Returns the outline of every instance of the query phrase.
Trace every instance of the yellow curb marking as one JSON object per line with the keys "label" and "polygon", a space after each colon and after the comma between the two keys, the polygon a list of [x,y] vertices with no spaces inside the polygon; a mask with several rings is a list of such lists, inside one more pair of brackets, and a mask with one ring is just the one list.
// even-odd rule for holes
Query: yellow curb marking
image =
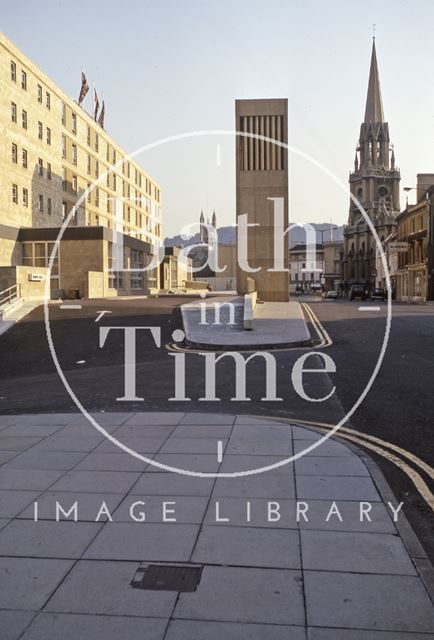
{"label": "yellow curb marking", "polygon": [[[373,451],[398,466],[412,481],[419,493],[431,508],[434,512],[434,496],[421,476],[403,460],[394,454],[389,452],[384,449],[365,440],[346,433],[344,434],[337,433],[336,436],[337,437],[355,442]],[[319,430],[325,433],[329,430],[328,429],[319,427]],[[434,473],[434,470],[430,469],[431,473]]]}
{"label": "yellow curb marking", "polygon": [[[333,437],[342,438],[356,442],[385,458],[400,468],[412,481],[417,490],[434,512],[434,496],[425,482],[422,477],[403,460],[386,449],[389,449],[398,453],[424,471],[430,478],[434,480],[434,469],[418,457],[410,452],[398,446],[371,435],[362,433],[353,429],[341,427]],[[291,423],[297,425],[303,425],[312,426],[323,432],[334,428],[333,424],[311,421],[273,417],[272,419]],[[255,416],[254,417],[260,418],[263,416]]]}
{"label": "yellow curb marking", "polygon": [[316,315],[311,308],[307,303],[302,303],[303,308],[305,309],[308,314],[315,329],[320,339],[321,343],[314,347],[315,349],[328,347],[332,345],[333,342],[328,333]]}

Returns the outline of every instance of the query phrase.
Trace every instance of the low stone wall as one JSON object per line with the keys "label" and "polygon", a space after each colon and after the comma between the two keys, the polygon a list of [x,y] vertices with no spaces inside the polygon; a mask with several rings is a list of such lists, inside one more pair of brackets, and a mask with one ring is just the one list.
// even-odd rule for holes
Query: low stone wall
{"label": "low stone wall", "polygon": [[203,281],[211,287],[211,291],[226,292],[229,294],[237,291],[236,281],[235,277],[228,278],[224,277],[202,277]]}
{"label": "low stone wall", "polygon": [[247,293],[251,293],[256,291],[256,285],[254,279],[250,277],[247,277],[246,279]]}
{"label": "low stone wall", "polygon": [[192,280],[190,281],[184,281],[184,285],[185,289],[195,291],[206,291],[207,289],[208,284],[206,281]]}
{"label": "low stone wall", "polygon": [[105,276],[104,272],[100,271],[89,271],[87,275],[87,284],[86,297],[90,299],[93,298],[102,298],[106,296],[105,284],[104,280]]}

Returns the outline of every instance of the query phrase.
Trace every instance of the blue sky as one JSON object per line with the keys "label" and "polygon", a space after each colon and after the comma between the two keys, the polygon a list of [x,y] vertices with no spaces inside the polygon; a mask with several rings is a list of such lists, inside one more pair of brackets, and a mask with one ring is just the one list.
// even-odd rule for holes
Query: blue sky
{"label": "blue sky", "polygon": [[[372,25],[376,23],[377,51],[385,112],[402,177],[402,186],[414,185],[417,172],[432,172],[434,157],[434,84],[432,80],[434,3],[430,0],[351,1],[251,0],[153,0],[125,0],[121,3],[94,1],[57,2],[46,0],[42,3],[18,1],[2,5],[2,31],[69,95],[78,96],[81,65],[106,99],[106,129],[129,152],[165,137],[191,131],[234,128],[234,99],[239,98],[288,97],[289,103],[289,143],[314,158],[346,184],[363,115],[370,61]],[[215,207],[220,225],[234,223],[235,213],[233,139],[229,137],[203,136],[169,143],[142,154],[137,159],[163,187],[165,234],[176,234],[184,224],[196,221],[202,207],[209,216]],[[290,218],[295,221],[346,223],[348,206],[348,195],[323,173],[298,156],[290,155]],[[216,164],[216,145],[221,147],[221,165]]]}

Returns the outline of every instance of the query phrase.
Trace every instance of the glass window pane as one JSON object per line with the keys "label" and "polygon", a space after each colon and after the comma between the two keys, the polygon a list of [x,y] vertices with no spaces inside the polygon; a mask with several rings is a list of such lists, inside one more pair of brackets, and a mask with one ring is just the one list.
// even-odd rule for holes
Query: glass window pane
{"label": "glass window pane", "polygon": [[22,246],[22,256],[24,261],[24,259],[28,260],[32,260],[33,254],[33,247],[32,243],[23,243]]}
{"label": "glass window pane", "polygon": [[46,248],[45,243],[35,243],[35,257],[38,258],[45,258],[46,252]]}
{"label": "glass window pane", "polygon": [[[54,242],[50,242],[48,243],[47,244],[47,260],[50,260],[52,255],[52,253],[55,248],[55,244]],[[58,258],[58,256],[59,250],[57,249],[54,254],[54,259],[57,260]]]}

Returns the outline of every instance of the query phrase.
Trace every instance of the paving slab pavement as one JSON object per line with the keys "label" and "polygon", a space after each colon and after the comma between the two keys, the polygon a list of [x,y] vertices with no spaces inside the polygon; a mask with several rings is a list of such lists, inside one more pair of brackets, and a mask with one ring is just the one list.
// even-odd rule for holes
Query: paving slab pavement
{"label": "paving slab pavement", "polygon": [[[294,462],[255,474],[251,470],[269,467],[320,439],[315,430],[277,420],[220,414],[176,413],[97,414],[113,436],[146,452],[147,462],[133,457],[107,442],[78,414],[0,417],[0,640],[119,640],[264,640],[418,640],[434,636],[434,606],[427,586],[419,572],[421,554],[402,512],[395,523],[386,497],[357,452],[333,438]],[[201,576],[195,591],[132,588],[131,582],[141,564],[201,568]],[[152,466],[155,462],[180,468],[181,474]],[[218,460],[217,441],[223,442],[223,460]],[[360,516],[369,503],[369,518]]]}

